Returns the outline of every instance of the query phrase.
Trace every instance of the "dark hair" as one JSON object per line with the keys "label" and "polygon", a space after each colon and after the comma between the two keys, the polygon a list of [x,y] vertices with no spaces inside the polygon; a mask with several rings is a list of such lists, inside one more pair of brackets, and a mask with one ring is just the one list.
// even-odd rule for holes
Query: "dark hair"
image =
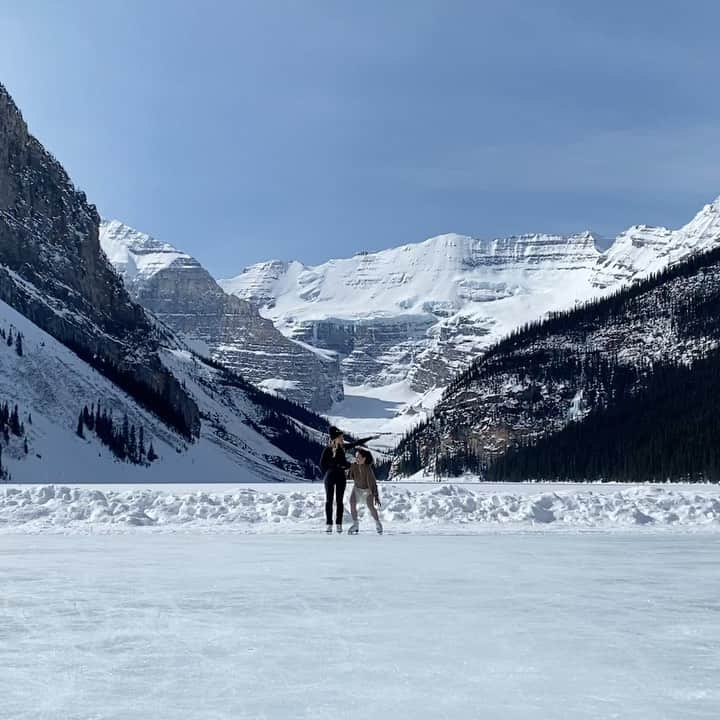
{"label": "dark hair", "polygon": [[370,451],[364,448],[357,448],[356,452],[360,454],[365,459],[365,463],[370,466],[374,465],[374,459]]}
{"label": "dark hair", "polygon": [[338,428],[335,426],[330,426],[329,431],[329,435],[331,440],[333,440],[341,435],[343,435],[343,431],[342,431]]}

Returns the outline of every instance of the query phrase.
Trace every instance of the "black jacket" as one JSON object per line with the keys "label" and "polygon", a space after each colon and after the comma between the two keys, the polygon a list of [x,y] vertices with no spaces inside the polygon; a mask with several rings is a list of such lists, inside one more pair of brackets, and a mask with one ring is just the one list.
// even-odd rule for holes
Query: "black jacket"
{"label": "black jacket", "polygon": [[346,471],[351,464],[346,457],[345,450],[334,451],[329,445],[323,451],[320,462],[320,466],[326,478],[333,479],[344,479]]}

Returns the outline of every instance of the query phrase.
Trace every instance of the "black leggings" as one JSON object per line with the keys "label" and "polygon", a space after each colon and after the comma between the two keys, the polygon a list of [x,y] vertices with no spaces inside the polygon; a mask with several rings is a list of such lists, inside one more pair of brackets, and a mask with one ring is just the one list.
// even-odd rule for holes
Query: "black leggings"
{"label": "black leggings", "polygon": [[333,499],[335,495],[336,509],[336,524],[342,524],[344,511],[343,500],[346,487],[346,479],[344,475],[334,474],[329,473],[324,480],[326,495],[326,503],[325,507],[327,524],[332,524]]}

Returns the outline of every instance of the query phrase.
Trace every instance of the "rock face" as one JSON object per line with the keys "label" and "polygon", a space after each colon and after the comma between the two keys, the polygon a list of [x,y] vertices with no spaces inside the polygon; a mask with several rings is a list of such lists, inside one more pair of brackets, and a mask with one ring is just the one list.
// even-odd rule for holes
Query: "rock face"
{"label": "rock face", "polygon": [[[21,408],[23,429],[9,441],[1,439],[3,474],[23,482],[97,482],[272,481],[314,477],[320,472],[315,463],[324,446],[327,421],[309,410],[258,389],[220,363],[201,357],[177,334],[133,301],[99,245],[99,215],[82,193],[77,191],[58,162],[30,135],[20,113],[0,85],[0,335],[0,402]],[[208,288],[229,301],[232,312],[248,312],[248,304],[225,296],[201,269],[167,247],[158,247],[155,257],[164,264],[190,265],[191,288]],[[103,413],[103,430],[88,420],[90,412],[79,414],[85,405]],[[156,301],[160,304],[172,293],[172,284],[159,286]],[[125,271],[140,275],[141,269],[126,264]],[[276,334],[268,321],[259,321]]]}
{"label": "rock face", "polygon": [[259,387],[282,394],[289,399],[316,410],[325,410],[343,395],[338,356],[332,353],[315,352],[283,336],[268,319],[262,318],[255,307],[248,302],[226,293],[195,258],[117,221],[102,221],[100,232],[100,243],[105,253],[122,277],[131,296],[189,342],[240,374]]}
{"label": "rock face", "polygon": [[590,232],[572,236],[531,235],[487,241],[453,234],[440,236],[421,243],[309,267],[296,263],[267,262],[247,268],[240,276],[219,283],[228,291],[255,304],[286,336],[341,354],[344,379],[350,385],[383,386],[405,381],[418,393],[446,384],[476,353],[517,326],[552,309],[568,306],[589,293],[591,276],[600,255]]}
{"label": "rock face", "polygon": [[143,309],[132,302],[119,279],[100,251],[98,236],[99,216],[82,192],[76,190],[62,167],[29,132],[19,111],[5,89],[0,84],[0,298],[50,334],[147,399],[161,400],[168,419],[190,437],[198,434],[200,425],[198,408],[171,373],[164,368],[157,353],[158,347]]}

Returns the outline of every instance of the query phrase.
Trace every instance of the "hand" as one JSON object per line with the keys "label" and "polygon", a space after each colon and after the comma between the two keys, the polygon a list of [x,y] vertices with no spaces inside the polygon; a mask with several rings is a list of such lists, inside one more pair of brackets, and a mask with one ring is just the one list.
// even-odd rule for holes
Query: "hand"
{"label": "hand", "polygon": [[379,497],[377,496],[375,496],[374,499],[375,503],[377,506],[381,506],[381,502]]}

